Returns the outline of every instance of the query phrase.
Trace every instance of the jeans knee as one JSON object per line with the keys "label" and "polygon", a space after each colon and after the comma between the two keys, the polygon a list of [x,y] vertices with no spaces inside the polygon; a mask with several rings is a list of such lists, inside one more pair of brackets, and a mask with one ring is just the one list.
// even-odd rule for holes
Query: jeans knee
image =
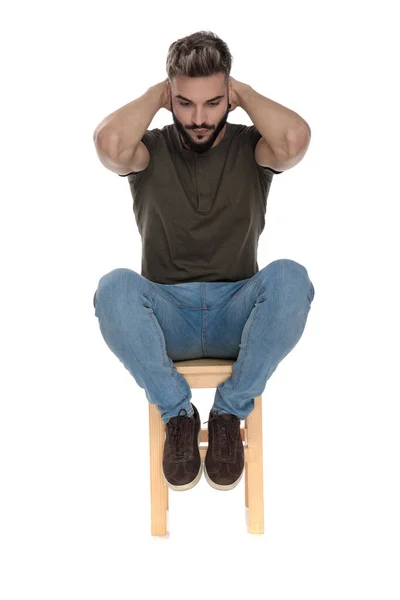
{"label": "jeans knee", "polygon": [[271,273],[276,271],[280,277],[295,276],[299,273],[306,274],[308,275],[305,267],[299,263],[291,259],[276,259],[270,263],[259,272],[265,271],[270,275]]}
{"label": "jeans knee", "polygon": [[268,280],[270,280],[271,276],[275,276],[277,280],[285,283],[292,282],[296,282],[300,280],[301,284],[305,283],[307,287],[307,293],[311,293],[311,300],[313,299],[315,292],[314,287],[309,277],[307,269],[301,264],[291,259],[284,258],[274,260],[260,271],[261,277],[265,276],[264,280],[265,284],[264,287],[268,286]]}
{"label": "jeans knee", "polygon": [[94,305],[97,300],[106,292],[106,296],[112,296],[114,300],[121,294],[123,294],[126,288],[136,288],[134,279],[141,277],[134,271],[127,268],[117,268],[107,273],[100,278],[97,289],[94,295],[93,301]]}
{"label": "jeans knee", "polygon": [[138,280],[140,277],[136,272],[130,269],[126,268],[117,268],[102,276],[99,282],[99,287],[117,287],[124,286],[128,281],[130,286],[135,286],[135,280]]}
{"label": "jeans knee", "polygon": [[305,285],[305,290],[308,299],[310,303],[314,300],[315,290],[308,273],[306,267],[299,263],[295,261],[288,259],[282,259],[284,263],[284,268],[288,278],[292,281],[296,282],[300,279],[299,285],[303,289]]}
{"label": "jeans knee", "polygon": [[307,271],[305,267],[301,264],[291,259],[283,258],[285,259],[278,259],[269,264],[275,267],[285,271],[286,272],[299,272],[297,271],[305,272]]}

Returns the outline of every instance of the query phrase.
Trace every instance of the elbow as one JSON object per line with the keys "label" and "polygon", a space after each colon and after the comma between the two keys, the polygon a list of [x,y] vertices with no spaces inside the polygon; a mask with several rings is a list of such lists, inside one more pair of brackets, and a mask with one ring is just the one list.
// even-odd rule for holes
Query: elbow
{"label": "elbow", "polygon": [[104,131],[104,129],[99,129],[94,132],[93,137],[97,152],[112,158],[114,161],[118,155],[118,150],[119,140],[115,135],[111,135]]}
{"label": "elbow", "polygon": [[304,125],[299,128],[295,131],[289,131],[287,135],[287,146],[290,156],[294,156],[307,149],[310,143],[311,135],[311,130],[308,125]]}

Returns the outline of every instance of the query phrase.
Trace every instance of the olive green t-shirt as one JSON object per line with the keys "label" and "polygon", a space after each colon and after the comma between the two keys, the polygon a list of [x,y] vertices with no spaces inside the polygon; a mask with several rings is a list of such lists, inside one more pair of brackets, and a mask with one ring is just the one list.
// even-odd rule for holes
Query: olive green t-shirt
{"label": "olive green t-shirt", "polygon": [[142,242],[142,258],[141,275],[153,282],[167,284],[201,281],[240,281],[251,277],[259,271],[257,260],[258,239],[264,228],[267,200],[274,173],[282,173],[257,165],[254,156],[255,145],[262,136],[254,125],[249,126],[227,122],[225,134],[220,143],[201,154],[184,148],[175,124],[146,131],[142,139],[150,154],[150,163],[144,171],[119,176],[128,178],[133,201],[133,210]]}

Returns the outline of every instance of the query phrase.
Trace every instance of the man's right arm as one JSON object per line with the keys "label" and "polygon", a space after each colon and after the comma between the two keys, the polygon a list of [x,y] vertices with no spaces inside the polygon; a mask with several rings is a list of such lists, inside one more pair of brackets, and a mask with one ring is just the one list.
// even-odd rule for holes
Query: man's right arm
{"label": "man's right arm", "polygon": [[119,174],[123,174],[133,171],[141,171],[148,166],[150,158],[148,149],[141,140],[158,110],[164,106],[164,97],[165,81],[149,88],[146,93],[107,116],[97,127],[94,133],[93,138],[98,156],[103,165],[110,170]]}

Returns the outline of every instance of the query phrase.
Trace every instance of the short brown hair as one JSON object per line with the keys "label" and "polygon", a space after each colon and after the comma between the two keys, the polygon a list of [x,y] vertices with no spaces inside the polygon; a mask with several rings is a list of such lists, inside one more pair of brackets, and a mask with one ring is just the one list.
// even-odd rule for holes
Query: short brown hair
{"label": "short brown hair", "polygon": [[182,75],[190,77],[204,77],[219,73],[221,72],[225,74],[225,83],[228,84],[233,58],[226,43],[215,34],[209,31],[200,31],[183,38],[181,38],[171,44],[168,51],[166,66],[167,73],[170,81],[176,76]]}

